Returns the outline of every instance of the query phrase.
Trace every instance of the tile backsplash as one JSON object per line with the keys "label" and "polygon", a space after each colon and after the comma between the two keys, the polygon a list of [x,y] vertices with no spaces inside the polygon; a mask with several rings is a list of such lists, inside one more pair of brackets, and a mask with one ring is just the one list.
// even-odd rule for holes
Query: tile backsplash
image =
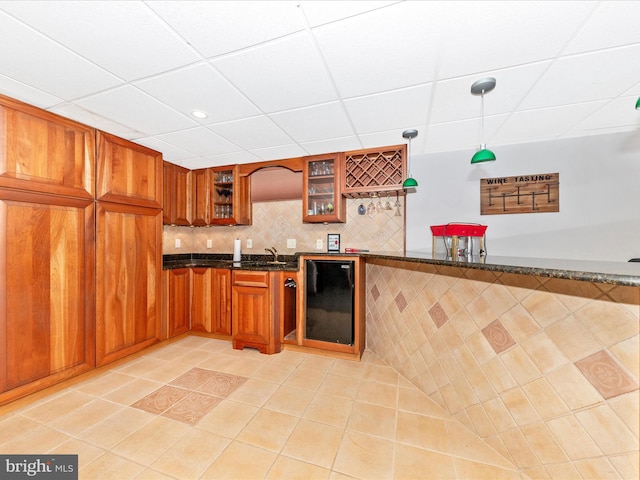
{"label": "tile backsplash", "polygon": [[[372,217],[358,214],[358,207],[362,204],[368,206],[370,199],[347,199],[347,221],[342,224],[312,224],[302,223],[302,200],[253,203],[253,224],[249,226],[179,227],[165,225],[163,233],[163,254],[190,253],[233,253],[234,238],[242,239],[242,253],[247,254],[265,254],[264,249],[275,246],[280,254],[292,254],[296,252],[326,252],[327,233],[340,234],[341,252],[346,247],[366,249],[374,251],[402,252],[404,248],[404,198],[400,197],[402,216],[395,216],[395,210],[383,210]],[[296,248],[287,248],[287,239],[296,239]],[[322,239],[323,246],[321,250],[316,249],[316,239]],[[252,239],[252,249],[246,248],[246,239]],[[181,248],[175,248],[175,239],[180,239]],[[211,240],[212,247],[207,249],[207,240]],[[386,199],[382,198],[383,205]]]}

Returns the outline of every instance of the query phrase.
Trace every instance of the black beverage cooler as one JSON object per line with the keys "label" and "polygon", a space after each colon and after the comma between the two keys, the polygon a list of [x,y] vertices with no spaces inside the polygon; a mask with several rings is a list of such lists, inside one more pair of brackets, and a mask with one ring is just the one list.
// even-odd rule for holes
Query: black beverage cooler
{"label": "black beverage cooler", "polygon": [[354,296],[355,262],[351,261],[325,260],[305,260],[306,283],[305,298],[306,309],[305,316],[305,338],[315,340],[342,344],[353,345],[354,337]]}

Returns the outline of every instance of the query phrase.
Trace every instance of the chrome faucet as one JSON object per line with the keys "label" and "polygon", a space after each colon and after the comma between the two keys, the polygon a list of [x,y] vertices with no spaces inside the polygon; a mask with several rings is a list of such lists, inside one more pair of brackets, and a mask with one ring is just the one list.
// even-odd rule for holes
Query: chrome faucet
{"label": "chrome faucet", "polygon": [[275,247],[270,247],[272,248],[265,248],[265,251],[271,253],[274,257],[274,262],[278,262],[278,260],[277,255],[278,257],[277,251]]}

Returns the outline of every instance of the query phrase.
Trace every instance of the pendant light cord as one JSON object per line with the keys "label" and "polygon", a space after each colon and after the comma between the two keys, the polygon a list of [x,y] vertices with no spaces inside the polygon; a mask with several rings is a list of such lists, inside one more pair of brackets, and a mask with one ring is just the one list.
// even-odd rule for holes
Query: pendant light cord
{"label": "pendant light cord", "polygon": [[485,92],[483,88],[481,95],[481,148],[486,148],[485,136],[484,117],[484,94]]}

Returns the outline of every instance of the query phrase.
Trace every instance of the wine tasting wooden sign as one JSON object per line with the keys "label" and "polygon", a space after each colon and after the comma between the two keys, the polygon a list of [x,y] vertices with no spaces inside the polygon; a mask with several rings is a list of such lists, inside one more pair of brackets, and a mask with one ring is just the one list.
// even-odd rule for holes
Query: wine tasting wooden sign
{"label": "wine tasting wooden sign", "polygon": [[480,194],[481,215],[526,213],[559,212],[559,173],[527,175],[505,177],[501,177],[481,179]]}

